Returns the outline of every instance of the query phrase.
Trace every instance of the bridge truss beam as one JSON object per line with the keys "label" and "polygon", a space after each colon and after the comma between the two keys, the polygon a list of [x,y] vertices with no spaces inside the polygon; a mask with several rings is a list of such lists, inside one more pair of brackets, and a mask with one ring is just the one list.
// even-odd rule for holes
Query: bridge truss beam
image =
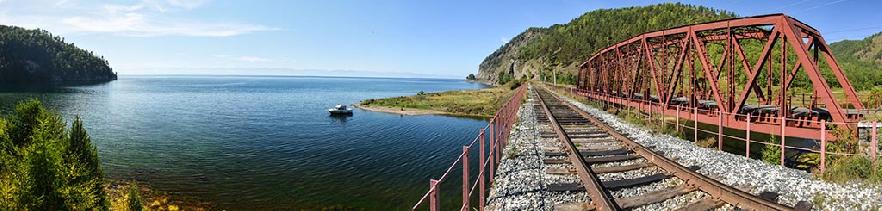
{"label": "bridge truss beam", "polygon": [[[651,109],[671,116],[686,113],[677,111],[696,111],[698,122],[710,124],[721,124],[731,128],[745,130],[747,120],[753,122],[755,131],[774,135],[784,124],[788,136],[811,138],[819,137],[820,120],[839,122],[857,122],[863,117],[852,110],[864,109],[853,88],[833,56],[827,43],[817,30],[791,17],[781,14],[759,16],[723,20],[645,33],[600,50],[580,65],[577,87],[582,94],[623,106],[629,106],[647,111]],[[831,84],[842,88],[844,97],[837,98],[831,88]],[[794,98],[798,98],[802,94],[802,103],[794,103]],[[811,102],[806,102],[804,94],[810,94]],[[747,113],[751,113],[755,118],[746,119]],[[691,120],[693,115],[680,116]],[[787,118],[781,125],[781,117]],[[794,83],[802,86],[794,88]]]}

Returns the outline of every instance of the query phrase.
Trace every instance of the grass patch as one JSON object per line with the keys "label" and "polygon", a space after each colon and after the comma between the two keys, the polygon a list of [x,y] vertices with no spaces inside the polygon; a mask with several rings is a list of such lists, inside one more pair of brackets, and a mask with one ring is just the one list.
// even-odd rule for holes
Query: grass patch
{"label": "grass patch", "polygon": [[827,171],[822,174],[822,179],[838,183],[845,183],[851,181],[864,182],[872,184],[879,184],[882,180],[882,162],[878,162],[874,165],[872,161],[868,157],[861,155],[856,155],[833,160]]}
{"label": "grass patch", "polygon": [[703,148],[716,148],[718,143],[718,141],[717,139],[712,137],[707,137],[709,138],[700,139],[700,140],[695,142],[696,145]]}
{"label": "grass patch", "polygon": [[366,106],[374,106],[394,108],[403,108],[440,111],[456,115],[487,117],[492,117],[498,108],[502,106],[514,93],[511,85],[507,85],[497,87],[475,90],[459,90],[436,93],[430,93],[420,92],[412,96],[406,96],[378,99],[370,99],[362,101],[359,105]]}

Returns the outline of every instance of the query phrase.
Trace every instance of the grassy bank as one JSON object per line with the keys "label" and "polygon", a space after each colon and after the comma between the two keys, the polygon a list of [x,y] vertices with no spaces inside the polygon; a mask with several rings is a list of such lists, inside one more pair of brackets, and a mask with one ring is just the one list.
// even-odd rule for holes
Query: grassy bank
{"label": "grassy bank", "polygon": [[483,117],[492,117],[497,109],[513,94],[513,90],[519,83],[515,85],[507,85],[476,90],[463,90],[449,91],[437,93],[429,93],[419,92],[412,96],[406,96],[378,99],[368,99],[361,102],[359,106],[368,110],[388,112],[412,115],[425,114],[442,114],[460,116]]}

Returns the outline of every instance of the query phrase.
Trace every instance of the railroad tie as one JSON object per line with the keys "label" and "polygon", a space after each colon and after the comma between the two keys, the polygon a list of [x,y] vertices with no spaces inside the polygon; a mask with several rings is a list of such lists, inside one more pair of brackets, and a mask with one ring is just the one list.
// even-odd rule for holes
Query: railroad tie
{"label": "railroad tie", "polygon": [[548,184],[546,188],[547,191],[554,192],[565,192],[570,191],[568,192],[581,191],[585,191],[585,190],[584,186],[580,183],[577,182],[573,183],[564,183]]}
{"label": "railroad tie", "polygon": [[641,185],[647,184],[663,180],[671,177],[670,175],[662,173],[658,173],[647,176],[637,178],[606,181],[602,181],[601,184],[604,187],[608,189],[618,189],[631,187]]}
{"label": "railroad tie", "polygon": [[559,174],[557,175],[564,174],[574,174],[576,173],[575,169],[570,168],[552,167],[548,167],[550,168],[546,168],[545,171],[548,174]]}
{"label": "railroad tie", "polygon": [[566,164],[570,163],[569,160],[563,159],[543,159],[543,163],[546,164]]}
{"label": "railroad tie", "polygon": [[579,153],[583,156],[605,156],[618,155],[622,155],[629,154],[631,150],[627,150],[623,148],[617,148],[619,149],[605,150],[583,150]]}
{"label": "railroad tie", "polygon": [[563,152],[555,151],[553,152],[544,152],[545,156],[551,157],[560,156],[567,156],[567,154]]}
{"label": "railroad tie", "polygon": [[596,167],[592,168],[592,171],[597,174],[610,173],[616,173],[629,171],[647,167],[655,166],[653,164],[646,162],[648,163],[641,163],[623,166],[601,167]]}
{"label": "railroad tie", "polygon": [[640,156],[633,154],[627,154],[625,155],[615,155],[611,156],[595,157],[587,157],[583,156],[585,162],[591,164],[602,163],[615,162],[632,160],[636,159],[641,158]]}
{"label": "railroad tie", "polygon": [[641,206],[655,203],[662,202],[671,198],[691,192],[696,190],[698,188],[691,187],[682,184],[673,188],[667,188],[660,190],[647,193],[642,195],[623,198],[619,198],[615,199],[616,204],[622,209],[626,209],[635,208]]}

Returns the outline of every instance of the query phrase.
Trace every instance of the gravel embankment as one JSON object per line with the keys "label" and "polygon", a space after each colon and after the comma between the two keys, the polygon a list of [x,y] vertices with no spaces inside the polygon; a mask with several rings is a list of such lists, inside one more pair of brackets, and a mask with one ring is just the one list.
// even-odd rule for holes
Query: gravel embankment
{"label": "gravel embankment", "polygon": [[[545,173],[546,166],[541,160],[545,158],[543,149],[552,147],[556,139],[546,138],[541,138],[539,134],[539,128],[533,108],[535,101],[531,98],[524,104],[519,112],[519,122],[514,126],[510,136],[510,143],[504,150],[502,159],[495,176],[495,183],[489,193],[486,209],[491,210],[553,210],[553,205],[564,202],[585,201],[588,197],[583,193],[557,193],[545,191],[546,185],[564,182],[577,182],[578,178],[574,176],[553,175]],[[564,165],[555,165],[552,167],[567,167]]]}
{"label": "gravel embankment", "polygon": [[825,201],[820,204],[815,204],[814,209],[833,210],[868,210],[882,208],[882,186],[871,186],[856,184],[841,185],[827,182],[814,178],[809,173],[779,166],[712,149],[698,147],[691,142],[672,136],[661,134],[655,134],[645,127],[632,125],[617,117],[604,111],[586,105],[562,95],[564,99],[605,122],[623,134],[646,146],[663,153],[668,157],[674,159],[683,166],[697,166],[701,168],[697,172],[716,179],[725,184],[756,194],[763,192],[772,192],[780,194],[777,202],[791,206],[802,200],[810,202]]}

